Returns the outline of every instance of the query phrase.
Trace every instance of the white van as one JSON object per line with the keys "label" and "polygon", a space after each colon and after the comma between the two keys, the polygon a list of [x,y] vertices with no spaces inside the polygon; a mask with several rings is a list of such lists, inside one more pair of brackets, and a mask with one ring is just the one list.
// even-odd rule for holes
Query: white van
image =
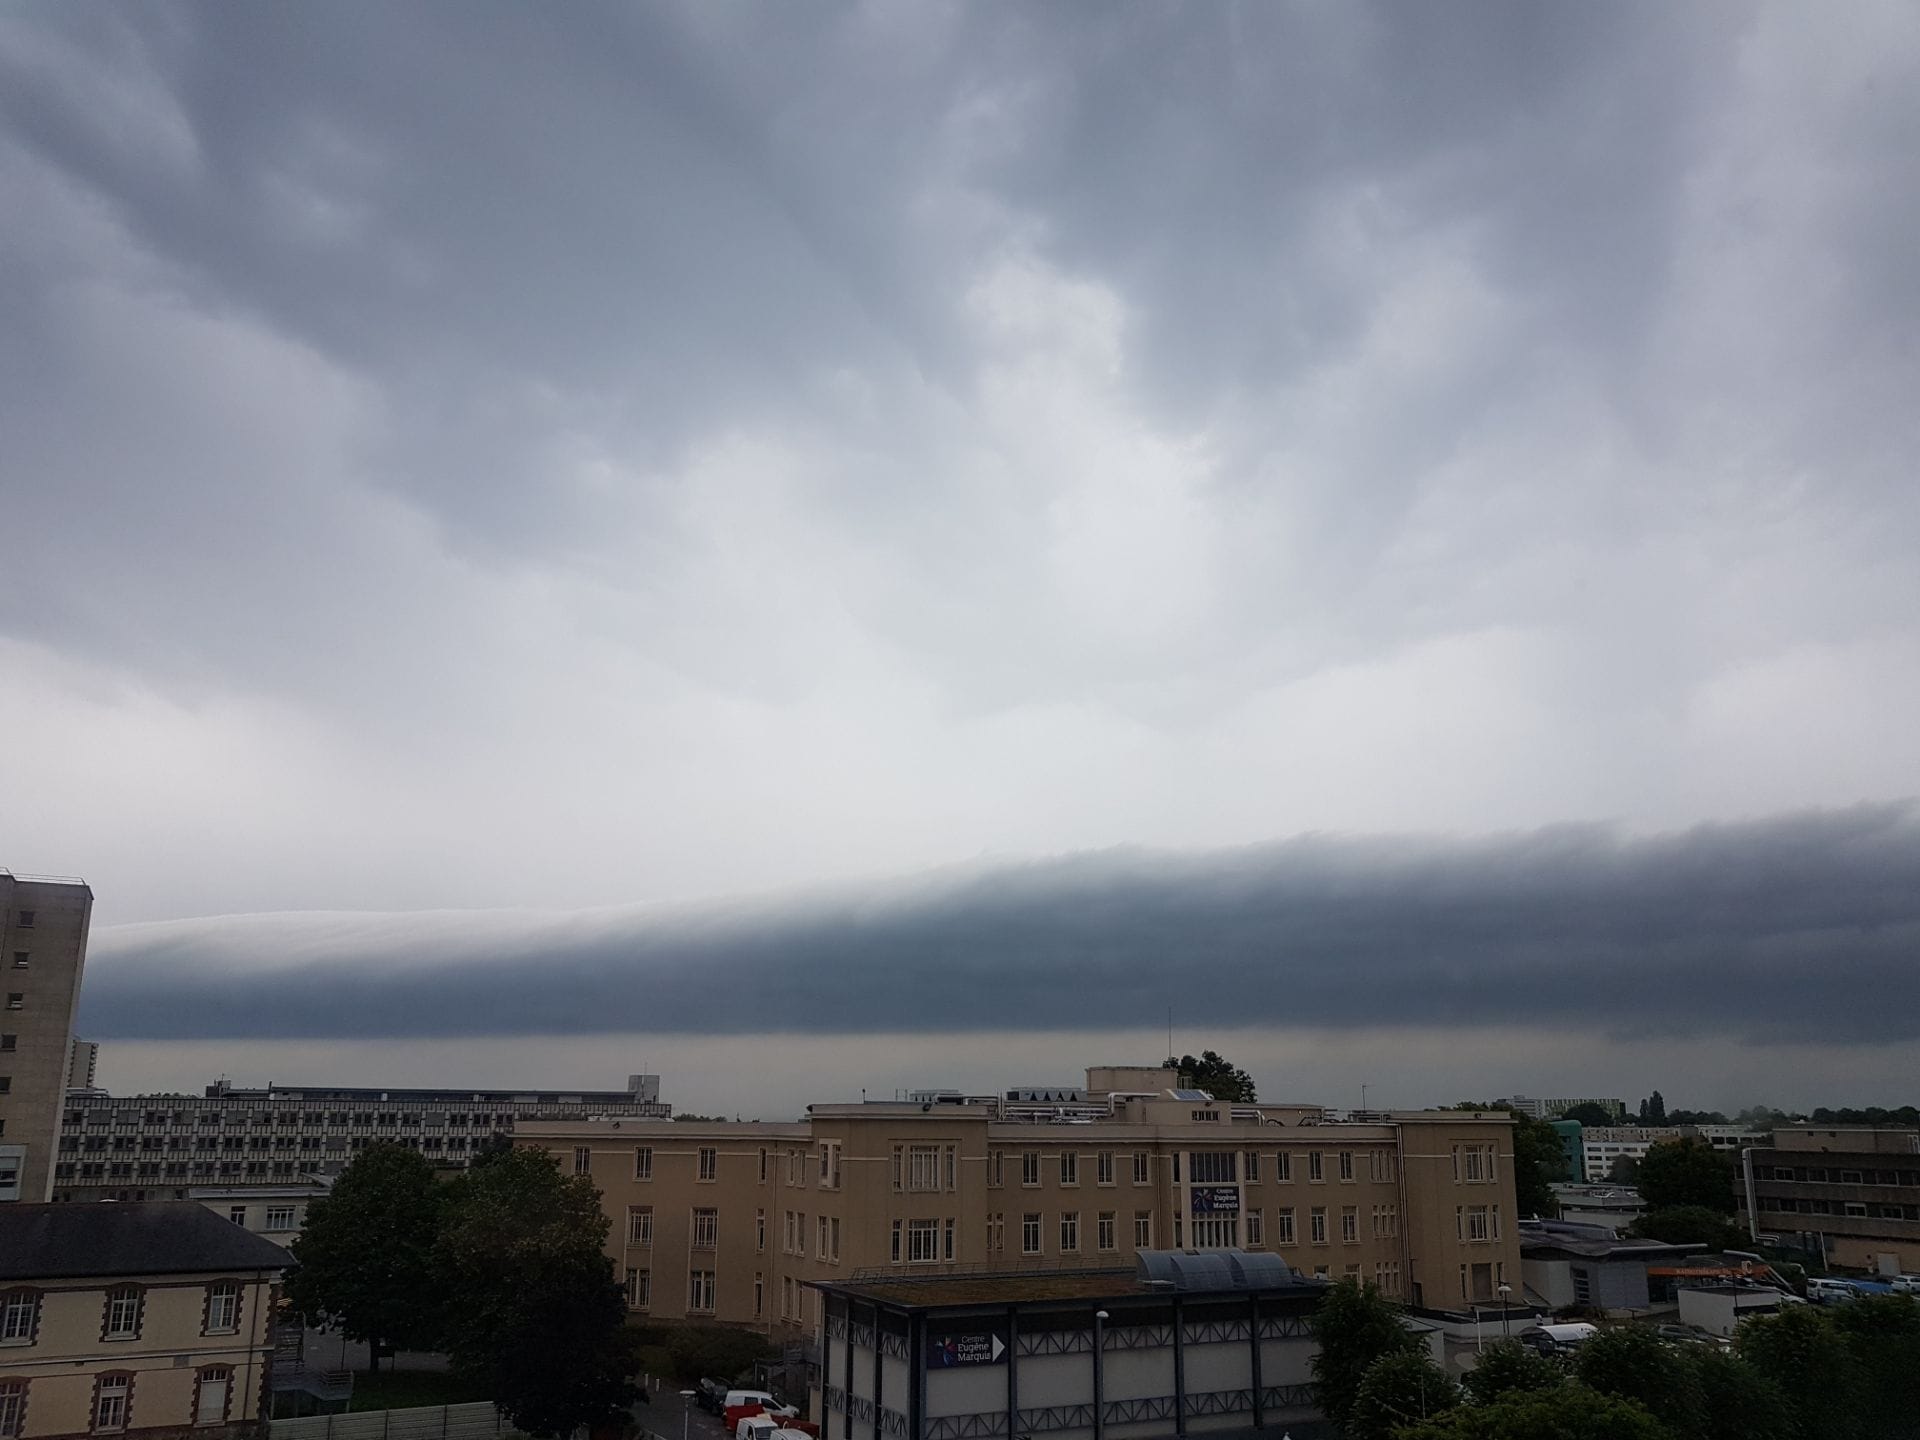
{"label": "white van", "polygon": [[1599,1333],[1599,1326],[1584,1322],[1569,1322],[1532,1326],[1520,1332],[1518,1340],[1543,1354],[1555,1354],[1568,1353]]}
{"label": "white van", "polygon": [[1859,1298],[1859,1293],[1848,1281],[1829,1278],[1812,1278],[1807,1281],[1807,1298],[1815,1303],[1826,1304],[1850,1302]]}

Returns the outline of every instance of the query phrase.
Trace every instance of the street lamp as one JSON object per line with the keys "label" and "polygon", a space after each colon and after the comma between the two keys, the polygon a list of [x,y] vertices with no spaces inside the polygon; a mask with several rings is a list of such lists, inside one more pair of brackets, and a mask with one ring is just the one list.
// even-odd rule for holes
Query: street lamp
{"label": "street lamp", "polygon": [[1503,1341],[1507,1339],[1509,1334],[1509,1328],[1508,1307],[1511,1288],[1508,1284],[1502,1283],[1496,1288],[1501,1300],[1502,1312],[1502,1329]]}
{"label": "street lamp", "polygon": [[682,1440],[688,1440],[691,1408],[690,1402],[697,1392],[690,1389],[679,1391],[683,1401],[683,1427]]}
{"label": "street lamp", "polygon": [[1103,1374],[1104,1323],[1110,1318],[1109,1312],[1101,1308],[1094,1313],[1093,1342],[1093,1440],[1103,1440],[1104,1434],[1103,1417]]}

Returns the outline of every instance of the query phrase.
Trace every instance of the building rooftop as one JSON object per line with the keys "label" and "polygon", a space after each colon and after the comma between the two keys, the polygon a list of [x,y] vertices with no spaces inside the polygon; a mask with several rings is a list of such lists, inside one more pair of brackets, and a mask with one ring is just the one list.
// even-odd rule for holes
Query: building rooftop
{"label": "building rooftop", "polygon": [[235,1225],[193,1200],[133,1203],[59,1204],[46,1203],[0,1206],[0,1277],[12,1280],[93,1276],[127,1276],[286,1269],[293,1261],[287,1250]]}
{"label": "building rooftop", "polygon": [[1517,1227],[1522,1256],[1542,1257],[1557,1254],[1572,1258],[1608,1260],[1668,1260],[1707,1251],[1706,1244],[1675,1245],[1655,1240],[1622,1237],[1603,1226],[1556,1220],[1522,1220]]}
{"label": "building rooftop", "polygon": [[[927,1308],[1130,1299],[1203,1299],[1228,1295],[1319,1294],[1327,1283],[1295,1272],[1270,1253],[1228,1250],[1215,1252],[1141,1251],[1137,1267],[1043,1271],[997,1271],[935,1276],[857,1275],[849,1281],[808,1282],[823,1291],[900,1308]],[[1152,1277],[1197,1262],[1206,1262],[1204,1275],[1172,1283]],[[1205,1279],[1217,1274],[1217,1284]]]}

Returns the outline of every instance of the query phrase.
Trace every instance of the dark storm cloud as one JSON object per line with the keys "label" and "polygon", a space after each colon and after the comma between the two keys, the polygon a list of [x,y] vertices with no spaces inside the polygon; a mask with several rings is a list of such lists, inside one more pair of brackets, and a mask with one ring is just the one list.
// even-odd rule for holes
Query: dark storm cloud
{"label": "dark storm cloud", "polygon": [[710,1033],[1108,1029],[1151,1023],[1173,1005],[1184,1023],[1300,1027],[1530,1025],[1616,1034],[1882,1042],[1920,1037],[1920,806],[1909,804],[1803,814],[1636,839],[1581,826],[1479,839],[1306,837],[1241,849],[1189,855],[1118,851],[972,869],[792,901],[559,915],[527,913],[263,916],[121,927],[97,936],[81,1024],[87,1034],[112,1038],[438,1036],[635,1031]]}

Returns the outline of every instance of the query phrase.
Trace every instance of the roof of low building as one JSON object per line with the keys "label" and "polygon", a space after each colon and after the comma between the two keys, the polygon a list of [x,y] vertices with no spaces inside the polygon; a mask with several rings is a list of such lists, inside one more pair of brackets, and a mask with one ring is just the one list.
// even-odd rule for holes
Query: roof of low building
{"label": "roof of low building", "polygon": [[[1218,1299],[1225,1296],[1297,1294],[1316,1297],[1328,1287],[1325,1281],[1301,1275],[1278,1261],[1272,1269],[1258,1267],[1239,1278],[1223,1272],[1210,1284],[1203,1275],[1182,1283],[1155,1280],[1153,1267],[1144,1262],[1131,1269],[1112,1268],[1045,1271],[992,1271],[930,1276],[899,1275],[857,1276],[849,1281],[813,1281],[814,1288],[907,1309],[1087,1301]],[[1153,1258],[1169,1253],[1188,1260],[1223,1257],[1227,1252],[1140,1252]]]}
{"label": "roof of low building", "polygon": [[287,1250],[221,1217],[196,1201],[53,1203],[0,1206],[0,1278],[37,1279],[278,1270],[293,1263]]}
{"label": "roof of low building", "polygon": [[1556,1220],[1528,1220],[1519,1222],[1518,1231],[1523,1257],[1559,1254],[1574,1258],[1605,1260],[1644,1260],[1666,1259],[1705,1252],[1709,1247],[1704,1244],[1676,1245],[1649,1239],[1620,1236],[1603,1226]]}

